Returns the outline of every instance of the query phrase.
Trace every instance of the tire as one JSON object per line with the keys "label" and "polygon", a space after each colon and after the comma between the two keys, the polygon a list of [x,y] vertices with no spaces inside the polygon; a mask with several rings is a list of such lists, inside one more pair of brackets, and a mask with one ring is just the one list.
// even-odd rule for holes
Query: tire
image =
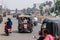
{"label": "tire", "polygon": [[32,33],[32,31],[29,32]]}
{"label": "tire", "polygon": [[34,26],[37,26],[37,24],[38,23],[34,22]]}
{"label": "tire", "polygon": [[9,36],[9,32],[7,28],[5,32],[7,36]]}
{"label": "tire", "polygon": [[20,24],[18,22],[18,31],[20,34],[20,30],[19,27],[20,29]]}
{"label": "tire", "polygon": [[18,28],[18,33],[20,33],[20,30]]}
{"label": "tire", "polygon": [[30,31],[31,34],[33,31],[33,29],[32,28],[29,29]]}

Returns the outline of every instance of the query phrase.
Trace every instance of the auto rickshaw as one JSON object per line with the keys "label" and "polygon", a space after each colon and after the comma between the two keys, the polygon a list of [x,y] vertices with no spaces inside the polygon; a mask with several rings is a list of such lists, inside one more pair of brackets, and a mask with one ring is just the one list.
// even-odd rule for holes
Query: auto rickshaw
{"label": "auto rickshaw", "polygon": [[60,22],[60,18],[47,18],[43,20],[41,27],[41,34],[43,29],[47,29],[50,33],[52,35],[57,39],[55,40],[59,40],[58,39],[60,40]]}
{"label": "auto rickshaw", "polygon": [[[18,32],[27,32],[31,33],[33,30],[33,25],[31,17],[32,19],[32,17],[28,15],[19,15],[18,20]],[[27,18],[28,22],[27,20],[27,29],[25,29],[23,24],[22,21],[23,23],[23,18]]]}

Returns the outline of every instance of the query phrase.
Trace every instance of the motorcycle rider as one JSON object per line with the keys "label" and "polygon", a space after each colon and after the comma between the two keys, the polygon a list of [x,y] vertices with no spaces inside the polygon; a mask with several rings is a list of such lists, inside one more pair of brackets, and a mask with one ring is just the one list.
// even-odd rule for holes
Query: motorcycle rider
{"label": "motorcycle rider", "polygon": [[10,29],[10,33],[12,33],[12,22],[10,18],[9,17],[5,23],[5,26],[4,31],[6,31],[6,28]]}

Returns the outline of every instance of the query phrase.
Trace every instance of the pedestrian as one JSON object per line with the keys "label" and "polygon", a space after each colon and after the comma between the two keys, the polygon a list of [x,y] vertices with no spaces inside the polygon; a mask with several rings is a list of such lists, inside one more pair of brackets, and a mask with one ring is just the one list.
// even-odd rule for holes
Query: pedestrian
{"label": "pedestrian", "polygon": [[6,28],[10,29],[10,33],[12,33],[12,22],[10,18],[9,17],[5,23],[5,26],[4,31],[6,31]]}
{"label": "pedestrian", "polygon": [[43,32],[44,38],[43,40],[55,40],[54,37],[50,34],[48,30],[44,30]]}
{"label": "pedestrian", "polygon": [[36,26],[38,21],[38,18],[35,16],[33,20],[34,22],[34,26]]}
{"label": "pedestrian", "polygon": [[34,20],[35,23],[36,21],[37,23],[38,19],[35,15]]}

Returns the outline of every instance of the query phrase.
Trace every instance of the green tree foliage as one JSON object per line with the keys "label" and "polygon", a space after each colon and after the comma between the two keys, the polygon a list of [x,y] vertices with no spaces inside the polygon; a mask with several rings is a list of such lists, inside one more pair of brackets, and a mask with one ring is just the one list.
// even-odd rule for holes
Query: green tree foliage
{"label": "green tree foliage", "polygon": [[60,5],[60,1],[57,1],[56,4],[59,5]]}
{"label": "green tree foliage", "polygon": [[[52,3],[52,1],[47,1],[45,2],[40,4],[39,8],[40,10],[41,15],[45,14],[43,12],[43,7],[47,7],[45,6],[48,5],[51,7]],[[48,14],[50,14],[50,10],[52,9],[47,10],[46,8],[45,13],[48,12]]]}
{"label": "green tree foliage", "polygon": [[[60,0],[56,0],[58,1],[54,4],[57,5],[55,7],[55,11],[56,15],[60,15]],[[51,12],[54,12],[54,7],[52,7],[51,10]],[[56,12],[57,11],[59,12]]]}
{"label": "green tree foliage", "polygon": [[52,2],[53,1],[46,1],[46,5],[47,5],[51,6]]}
{"label": "green tree foliage", "polygon": [[56,4],[56,11],[57,9],[60,13],[60,1],[57,1]]}

